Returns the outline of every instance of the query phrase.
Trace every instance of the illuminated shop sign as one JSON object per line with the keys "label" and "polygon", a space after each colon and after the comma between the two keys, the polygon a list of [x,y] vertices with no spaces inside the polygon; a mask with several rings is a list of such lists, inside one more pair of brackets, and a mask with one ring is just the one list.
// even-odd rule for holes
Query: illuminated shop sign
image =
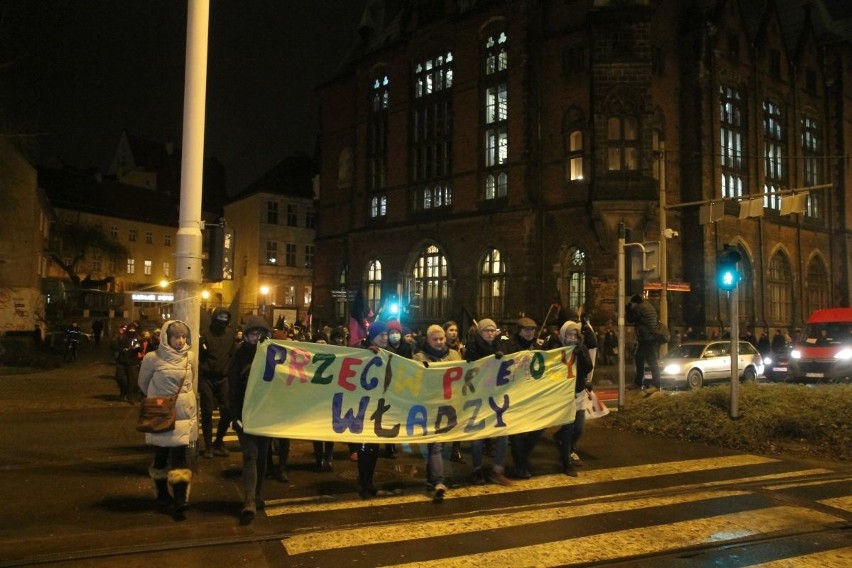
{"label": "illuminated shop sign", "polygon": [[171,293],[132,293],[131,296],[133,302],[174,302],[174,295]]}

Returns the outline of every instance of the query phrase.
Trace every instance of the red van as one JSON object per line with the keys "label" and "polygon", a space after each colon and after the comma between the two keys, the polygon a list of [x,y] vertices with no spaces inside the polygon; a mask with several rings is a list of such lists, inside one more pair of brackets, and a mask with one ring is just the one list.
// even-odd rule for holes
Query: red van
{"label": "red van", "polygon": [[795,381],[821,382],[848,381],[852,380],[852,308],[835,308],[815,311],[808,319],[800,337],[795,343],[791,352],[789,371],[789,379]]}

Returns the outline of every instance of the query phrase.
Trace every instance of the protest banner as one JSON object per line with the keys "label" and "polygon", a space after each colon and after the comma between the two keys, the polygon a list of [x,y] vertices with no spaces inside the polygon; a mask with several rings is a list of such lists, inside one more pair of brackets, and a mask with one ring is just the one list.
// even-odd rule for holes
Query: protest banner
{"label": "protest banner", "polygon": [[423,364],[380,349],[377,354],[365,349],[290,341],[271,340],[260,343],[250,372],[242,415],[245,430],[252,434],[283,438],[360,443],[426,443],[438,441],[464,441],[533,431],[574,421],[574,398],[576,367],[572,347],[546,351],[525,351],[504,356],[500,359],[491,356],[472,362],[457,361]]}

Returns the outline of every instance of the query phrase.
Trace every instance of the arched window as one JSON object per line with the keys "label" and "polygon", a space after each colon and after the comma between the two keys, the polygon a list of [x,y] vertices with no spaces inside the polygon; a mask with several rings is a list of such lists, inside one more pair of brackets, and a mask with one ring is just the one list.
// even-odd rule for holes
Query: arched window
{"label": "arched window", "polygon": [[769,265],[769,275],[767,281],[767,290],[769,302],[769,318],[772,323],[779,325],[791,324],[792,313],[792,280],[789,260],[779,251],[772,258]]}
{"label": "arched window", "polygon": [[[419,298],[415,298],[415,304],[411,307],[418,311],[420,319],[436,321],[446,319],[449,296],[449,286],[448,267],[446,258],[435,245],[430,245],[416,258],[412,271],[412,287],[415,295],[419,295]],[[419,305],[419,309],[414,307]]]}
{"label": "arched window", "polygon": [[484,257],[480,266],[479,277],[478,312],[479,317],[494,317],[501,318],[504,314],[506,287],[506,269],[501,252],[497,249],[491,249]]}
{"label": "arched window", "polygon": [[807,289],[808,311],[810,313],[816,310],[830,307],[830,289],[827,271],[824,264],[820,258],[816,257],[809,262],[807,277]]}
{"label": "arched window", "polygon": [[507,192],[508,147],[509,143],[508,126],[508,37],[504,30],[495,30],[483,40],[483,74],[481,91],[483,118],[482,126],[485,152],[483,165],[490,170],[485,180],[485,199],[490,200],[505,197]]}
{"label": "arched window", "polygon": [[334,297],[335,303],[335,315],[337,320],[342,322],[346,320],[346,316],[347,300],[345,294],[348,282],[348,266],[344,266],[339,273],[337,281],[338,285],[338,291],[343,293],[336,294]]}
{"label": "arched window", "polygon": [[565,282],[567,288],[563,298],[567,298],[569,306],[575,309],[584,305],[586,300],[586,257],[583,251],[576,247],[571,249],[566,257],[566,261],[564,265]]}
{"label": "arched window", "polygon": [[366,294],[367,308],[374,313],[377,313],[380,305],[382,292],[382,269],[380,260],[373,260],[368,263],[366,279]]}

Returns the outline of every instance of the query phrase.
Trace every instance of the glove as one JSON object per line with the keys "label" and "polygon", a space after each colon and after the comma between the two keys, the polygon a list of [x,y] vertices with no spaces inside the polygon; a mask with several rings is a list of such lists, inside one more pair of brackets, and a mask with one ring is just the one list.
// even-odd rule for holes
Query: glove
{"label": "glove", "polygon": [[496,351],[494,354],[495,359],[498,360],[502,359],[503,355],[504,355],[502,351]]}
{"label": "glove", "polygon": [[235,432],[239,434],[243,434],[243,425],[241,421],[241,419],[235,419],[232,423],[232,427]]}

